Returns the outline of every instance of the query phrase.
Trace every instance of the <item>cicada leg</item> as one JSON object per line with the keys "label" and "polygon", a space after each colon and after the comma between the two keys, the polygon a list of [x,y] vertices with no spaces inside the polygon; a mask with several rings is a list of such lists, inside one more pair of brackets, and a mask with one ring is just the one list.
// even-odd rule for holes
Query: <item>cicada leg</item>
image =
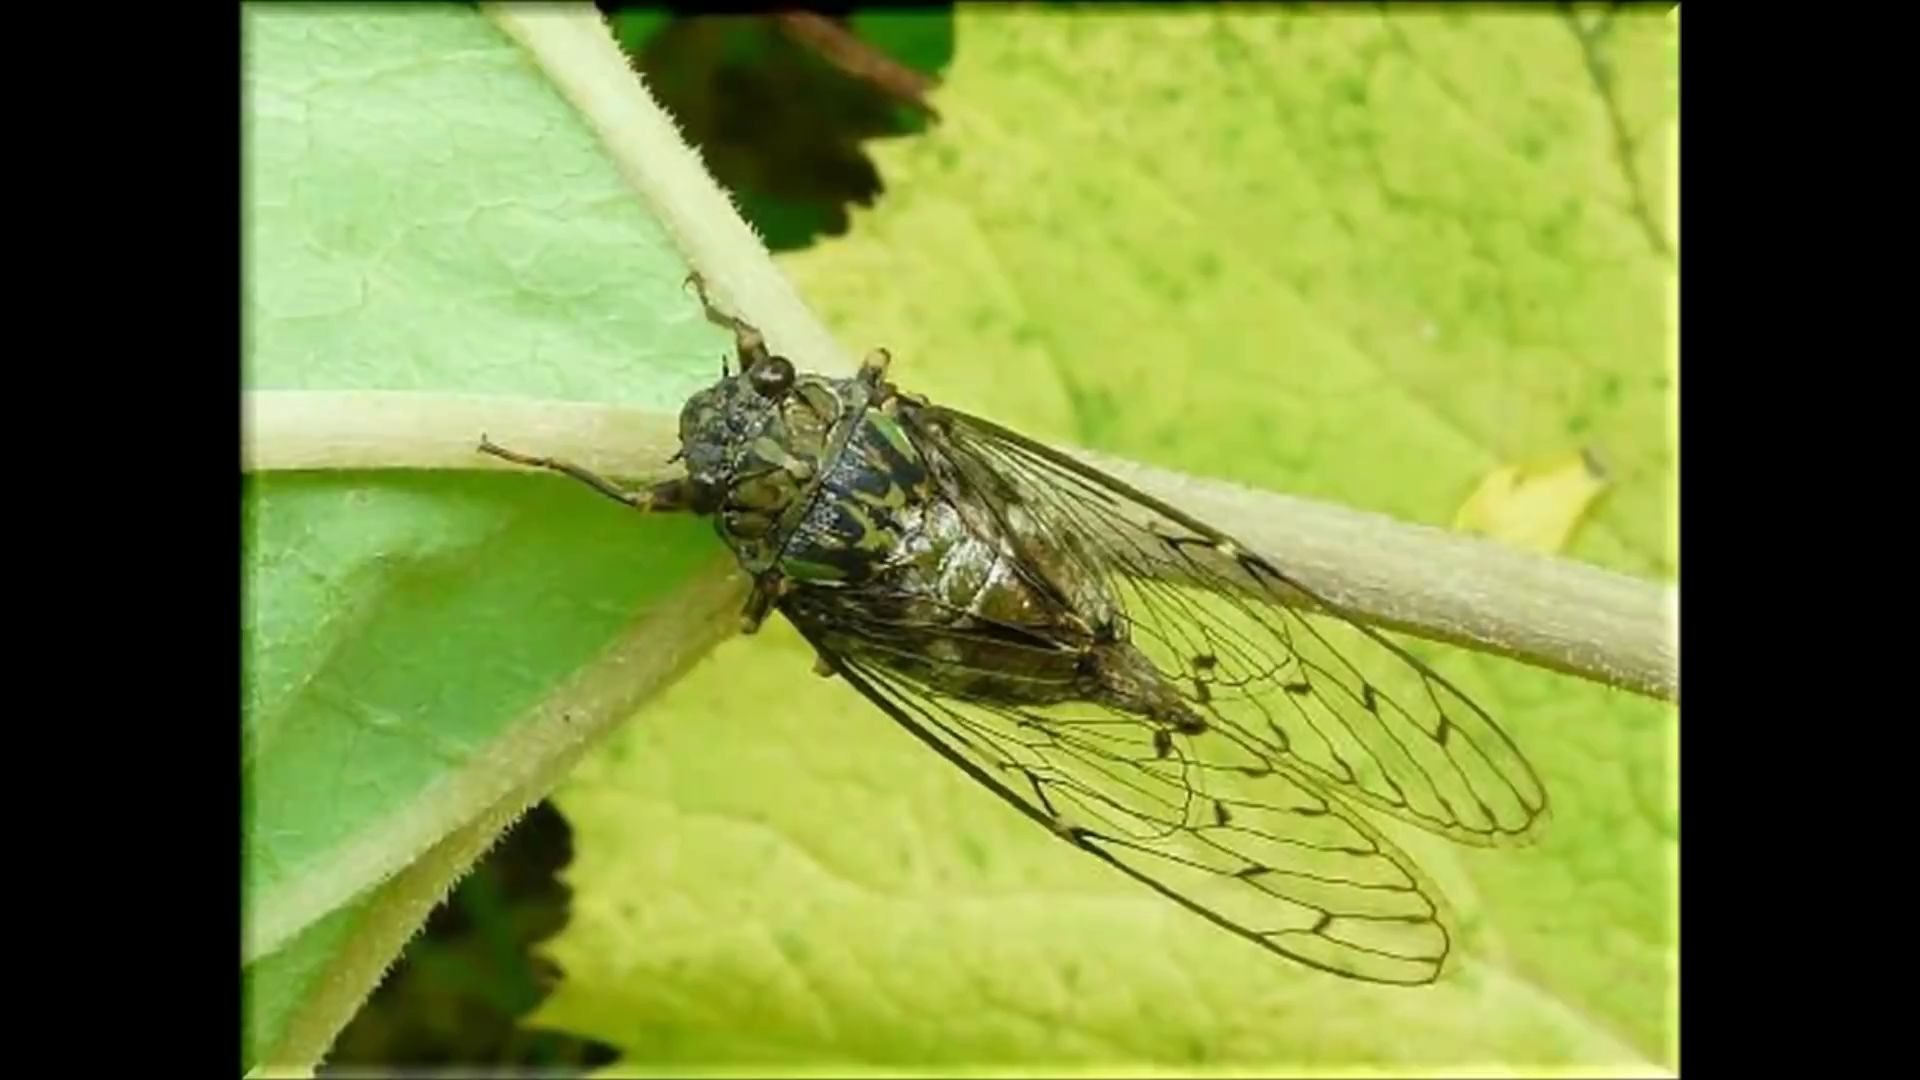
{"label": "cicada leg", "polygon": [[689,273],[686,283],[693,286],[702,305],[705,316],[711,323],[729,330],[734,335],[743,371],[750,371],[758,364],[771,356],[761,332],[744,321],[722,311],[713,304],[705,288],[704,280],[698,272]]}
{"label": "cicada leg", "polygon": [[688,509],[692,501],[685,480],[666,481],[641,491],[631,491],[581,466],[563,460],[522,454],[508,450],[492,442],[483,433],[479,446],[480,451],[514,463],[561,473],[583,483],[609,498],[635,509],[647,512],[670,512]]}
{"label": "cicada leg", "polygon": [[743,634],[751,635],[757,631],[777,601],[787,588],[786,579],[774,572],[756,578],[741,617],[741,629]]}
{"label": "cicada leg", "polygon": [[926,406],[930,402],[917,395],[903,393],[885,378],[891,363],[891,353],[883,347],[875,347],[864,357],[857,375],[868,390],[870,406],[880,406],[896,396],[917,405]]}

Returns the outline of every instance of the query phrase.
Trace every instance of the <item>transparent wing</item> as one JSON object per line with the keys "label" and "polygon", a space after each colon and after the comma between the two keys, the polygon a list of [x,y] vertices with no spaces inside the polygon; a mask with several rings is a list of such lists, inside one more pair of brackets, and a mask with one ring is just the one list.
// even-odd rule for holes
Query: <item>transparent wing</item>
{"label": "transparent wing", "polygon": [[[1451,943],[1438,896],[1413,863],[1373,828],[1293,767],[1223,733],[1171,734],[1142,719],[1083,703],[1029,709],[939,696],[918,683],[852,655],[828,652],[813,640],[837,673],[921,740],[1016,807],[1063,838],[1212,922],[1279,954],[1319,969],[1362,980],[1410,985],[1432,982],[1442,970]],[[854,631],[882,640],[882,627]],[[804,618],[795,624],[807,635],[811,625]]]}
{"label": "transparent wing", "polygon": [[1099,611],[1116,633],[1142,650],[1212,728],[1195,738],[1206,762],[1218,742],[1253,766],[1271,769],[1290,786],[1311,782],[1459,842],[1486,845],[1526,838],[1544,818],[1548,800],[1536,773],[1509,737],[1479,706],[1402,648],[1319,599],[1265,559],[1191,517],[1041,444],[983,420],[939,407],[902,410],[916,438],[949,461],[956,476],[1019,537],[1035,547],[1033,565],[1073,568],[1056,583],[1081,610]]}

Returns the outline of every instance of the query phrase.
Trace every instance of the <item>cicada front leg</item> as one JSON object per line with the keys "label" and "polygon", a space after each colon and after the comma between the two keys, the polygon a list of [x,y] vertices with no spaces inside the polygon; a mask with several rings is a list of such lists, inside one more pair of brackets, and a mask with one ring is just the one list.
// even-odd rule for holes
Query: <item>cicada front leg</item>
{"label": "cicada front leg", "polygon": [[750,371],[760,363],[772,357],[760,331],[744,321],[722,311],[712,303],[700,273],[689,273],[686,283],[694,287],[708,321],[733,333],[743,371]]}
{"label": "cicada front leg", "polygon": [[478,449],[482,452],[517,464],[561,473],[585,484],[605,496],[631,508],[647,512],[672,512],[691,509],[692,493],[687,481],[682,479],[663,482],[642,490],[629,490],[579,465],[559,459],[523,454],[503,448],[482,435]]}

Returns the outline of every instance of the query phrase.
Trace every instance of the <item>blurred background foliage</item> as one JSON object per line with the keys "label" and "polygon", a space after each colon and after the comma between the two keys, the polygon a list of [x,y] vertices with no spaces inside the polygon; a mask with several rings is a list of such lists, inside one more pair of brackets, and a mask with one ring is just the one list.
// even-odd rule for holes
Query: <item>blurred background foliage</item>
{"label": "blurred background foliage", "polygon": [[[866,59],[935,80],[953,59],[954,39],[950,5],[914,9],[822,8],[813,10],[845,35],[837,54],[776,14],[704,15],[697,6],[632,6],[597,4],[656,99],[680,122],[683,134],[774,253],[793,251],[847,232],[850,205],[872,207],[886,187],[863,144],[872,139],[912,137],[937,120],[895,84],[848,70],[846,49],[864,50]],[[571,892],[556,876],[572,859],[571,831],[561,813],[543,801],[505,835],[434,913],[354,1020],[343,1030],[319,1075],[387,1068],[459,1067],[464,1070],[582,1074],[615,1059],[612,1047],[561,1033],[528,1028],[521,1021],[563,975],[531,950],[565,926]]]}

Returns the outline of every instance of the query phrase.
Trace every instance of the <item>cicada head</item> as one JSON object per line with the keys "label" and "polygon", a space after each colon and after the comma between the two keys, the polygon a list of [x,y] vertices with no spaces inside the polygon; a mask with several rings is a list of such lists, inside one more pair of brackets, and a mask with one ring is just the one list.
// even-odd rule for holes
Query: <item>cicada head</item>
{"label": "cicada head", "polygon": [[764,355],[757,363],[722,378],[689,398],[679,420],[682,449],[697,512],[715,514],[722,536],[752,571],[765,568],[778,550],[777,529],[786,511],[804,493],[821,468],[834,429],[847,412],[847,381],[798,375],[785,357]]}

